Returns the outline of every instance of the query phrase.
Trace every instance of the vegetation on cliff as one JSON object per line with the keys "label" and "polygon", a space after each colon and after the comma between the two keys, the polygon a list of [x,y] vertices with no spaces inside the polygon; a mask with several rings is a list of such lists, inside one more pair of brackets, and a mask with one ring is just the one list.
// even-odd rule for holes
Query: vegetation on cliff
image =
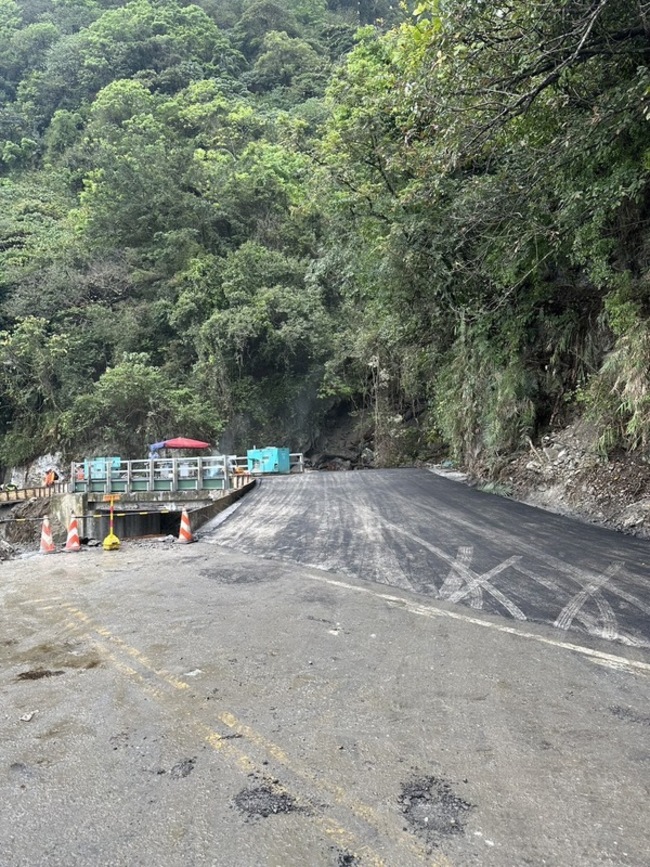
{"label": "vegetation on cliff", "polygon": [[236,447],[267,438],[303,449],[315,441],[327,412],[363,412],[379,464],[414,459],[440,444],[465,464],[490,465],[578,410],[593,419],[601,448],[645,449],[650,441],[650,145],[650,3],[625,0],[515,0],[500,4],[469,0],[433,0],[397,7],[384,0],[200,0],[196,5],[169,0],[0,0],[0,464],[18,463],[58,447],[71,456],[109,449],[134,457],[150,442],[177,432],[214,440],[227,428]]}

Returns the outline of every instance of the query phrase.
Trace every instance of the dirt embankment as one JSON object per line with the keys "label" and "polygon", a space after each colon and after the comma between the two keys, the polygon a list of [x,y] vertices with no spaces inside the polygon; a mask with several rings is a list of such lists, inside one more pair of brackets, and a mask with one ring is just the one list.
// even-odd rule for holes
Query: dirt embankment
{"label": "dirt embankment", "polygon": [[642,453],[622,453],[603,458],[596,449],[594,432],[588,425],[579,422],[561,431],[545,436],[537,447],[531,443],[528,451],[512,458],[500,472],[495,481],[507,495],[524,502],[644,538],[650,538],[650,455]]}
{"label": "dirt embankment", "polygon": [[47,515],[50,517],[51,529],[56,540],[65,539],[67,529],[51,515],[51,504],[49,498],[34,499],[20,502],[13,506],[3,508],[0,514],[0,559],[7,559],[22,551],[37,549],[41,540],[42,518]]}

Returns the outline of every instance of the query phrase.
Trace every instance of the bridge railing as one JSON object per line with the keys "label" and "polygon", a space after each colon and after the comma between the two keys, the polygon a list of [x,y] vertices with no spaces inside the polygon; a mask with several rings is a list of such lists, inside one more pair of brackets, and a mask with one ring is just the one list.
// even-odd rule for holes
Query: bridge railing
{"label": "bridge railing", "polygon": [[[51,487],[37,487],[0,490],[0,503],[21,501],[33,497],[47,497],[61,493],[129,493],[163,491],[203,491],[226,490],[239,487],[249,480],[247,456],[218,456],[130,460],[120,461],[119,465],[112,459],[105,461],[103,466],[97,460],[71,463],[70,482],[57,482]],[[304,457],[302,453],[290,453],[290,473],[304,472]]]}
{"label": "bridge railing", "polygon": [[0,504],[17,502],[37,498],[50,497],[56,494],[68,492],[69,487],[67,482],[57,482],[53,485],[48,487],[44,486],[21,488],[11,486],[0,491]]}
{"label": "bridge railing", "polygon": [[108,459],[103,467],[96,462],[72,462],[70,490],[75,493],[131,493],[163,491],[167,492],[228,490],[232,487],[228,456],[219,455],[206,457],[130,460],[120,461],[119,465]]}
{"label": "bridge railing", "polygon": [[298,472],[300,473],[304,472],[305,467],[304,464],[304,453],[290,453],[290,472],[294,473]]}
{"label": "bridge railing", "polygon": [[[290,453],[290,472],[293,473],[304,472],[304,453]],[[233,456],[231,459],[232,465],[243,471],[248,471],[248,456]]]}

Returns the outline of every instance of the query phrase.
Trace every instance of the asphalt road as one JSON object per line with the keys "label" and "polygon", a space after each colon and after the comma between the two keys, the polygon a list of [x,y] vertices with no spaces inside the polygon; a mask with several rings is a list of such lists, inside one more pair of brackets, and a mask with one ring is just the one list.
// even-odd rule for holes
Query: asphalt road
{"label": "asphalt road", "polygon": [[[514,619],[483,584],[471,607],[437,596],[451,573],[458,547],[468,548],[462,572],[483,574],[513,556],[527,557],[531,539],[517,544],[514,506],[428,474],[404,472],[304,476],[265,483],[195,545],[123,544],[120,551],[86,550],[0,564],[0,867],[490,867],[647,867],[650,848],[650,650],[578,632]],[[624,592],[640,593],[643,545],[620,538],[621,549],[601,562],[588,541],[579,569],[605,572],[613,561],[628,583]],[[355,533],[346,544],[359,555],[335,573],[338,549],[348,519]],[[559,544],[579,550],[581,524],[571,542],[557,529],[555,551],[537,555],[559,561]],[[462,505],[466,496],[475,501],[474,516],[492,515],[482,531]],[[546,530],[574,525],[524,509],[527,520],[551,521]],[[429,510],[414,527],[404,523],[419,499]],[[641,638],[639,623],[617,618],[617,627]],[[579,612],[597,617],[598,603],[590,600]],[[452,518],[465,535],[454,541]],[[405,531],[436,549],[411,542]],[[318,569],[294,561],[315,559]],[[492,546],[480,554],[482,537]]]}
{"label": "asphalt road", "polygon": [[316,473],[264,480],[259,490],[245,500],[237,514],[214,535],[215,542],[265,557],[277,557],[454,602],[514,620],[546,623],[564,631],[575,631],[636,647],[650,647],[650,541],[639,540],[479,491],[424,470],[400,470],[345,473]]}

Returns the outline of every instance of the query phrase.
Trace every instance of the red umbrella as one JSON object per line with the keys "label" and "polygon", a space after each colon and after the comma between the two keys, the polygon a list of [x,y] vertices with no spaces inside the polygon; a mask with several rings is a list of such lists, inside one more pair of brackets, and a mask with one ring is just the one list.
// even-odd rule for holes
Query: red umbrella
{"label": "red umbrella", "polygon": [[210,448],[210,444],[205,442],[200,441],[183,437],[179,437],[164,441],[161,445],[165,448],[176,449],[199,449]]}

